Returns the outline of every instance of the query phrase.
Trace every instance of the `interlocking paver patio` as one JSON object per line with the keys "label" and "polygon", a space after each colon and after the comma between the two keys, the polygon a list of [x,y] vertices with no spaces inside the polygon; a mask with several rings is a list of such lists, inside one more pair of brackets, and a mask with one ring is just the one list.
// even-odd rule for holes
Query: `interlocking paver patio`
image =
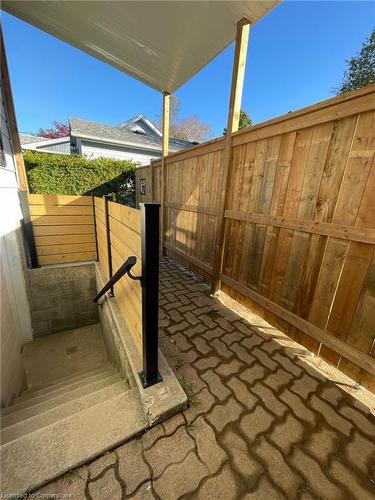
{"label": "interlocking paver patio", "polygon": [[[302,357],[307,352],[258,318],[253,325],[210,295],[208,286],[196,276],[167,257],[161,263],[160,346],[189,395],[190,408],[92,463],[64,476],[41,489],[37,493],[65,493],[76,499],[151,499],[174,500],[179,498],[194,499],[326,499],[375,498],[375,481],[374,418],[369,408],[355,399],[340,385],[332,381],[341,379],[336,370],[325,367],[325,374],[332,373],[331,380],[321,373],[311,357]],[[355,394],[361,394],[361,390],[349,388]]]}

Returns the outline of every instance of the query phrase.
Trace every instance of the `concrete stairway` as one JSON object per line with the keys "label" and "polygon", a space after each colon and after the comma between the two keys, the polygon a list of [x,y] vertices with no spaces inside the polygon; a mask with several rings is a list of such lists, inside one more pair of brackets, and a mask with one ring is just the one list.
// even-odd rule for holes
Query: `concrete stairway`
{"label": "concrete stairway", "polygon": [[131,389],[115,368],[108,364],[93,370],[53,380],[24,391],[10,406],[2,410],[1,421],[1,494],[16,494],[31,490],[70,469],[100,454],[123,441],[147,425],[139,401],[137,389]]}

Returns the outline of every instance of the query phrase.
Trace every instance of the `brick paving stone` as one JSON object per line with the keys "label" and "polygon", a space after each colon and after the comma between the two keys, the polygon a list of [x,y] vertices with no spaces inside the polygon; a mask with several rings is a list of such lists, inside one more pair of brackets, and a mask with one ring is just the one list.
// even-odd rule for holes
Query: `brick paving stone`
{"label": "brick paving stone", "polygon": [[96,477],[105,469],[115,464],[117,459],[115,454],[111,452],[110,452],[103,455],[88,465],[87,467],[90,477],[90,479],[94,479]]}
{"label": "brick paving stone", "polygon": [[280,448],[282,449],[285,454],[289,454],[291,450],[297,443],[302,441],[304,428],[301,422],[294,417],[294,416],[290,414],[286,417],[285,422],[277,424],[270,435],[270,439]]}
{"label": "brick paving stone", "polygon": [[249,451],[247,444],[241,436],[230,429],[225,432],[221,440],[224,447],[225,447],[230,458],[230,463],[241,476],[249,489],[254,488],[259,477],[264,471],[261,464]]}
{"label": "brick paving stone", "polygon": [[253,412],[249,414],[247,413],[242,419],[240,423],[240,427],[248,439],[251,443],[255,441],[259,435],[269,429],[274,420],[274,417],[259,405],[258,405]]}
{"label": "brick paving stone", "polygon": [[150,471],[143,458],[142,451],[142,445],[140,439],[135,439],[123,445],[116,450],[116,452],[118,459],[118,471],[119,475],[125,484],[126,491],[126,495],[130,495],[138,488],[140,484],[150,479],[151,475]]}
{"label": "brick paving stone", "polygon": [[230,345],[230,348],[236,355],[242,361],[247,365],[251,365],[257,361],[256,358],[249,354],[249,352],[241,345],[237,343]]}
{"label": "brick paving stone", "polygon": [[247,369],[242,373],[240,374],[240,378],[251,385],[252,386],[257,380],[262,380],[265,376],[266,372],[265,368],[261,365],[259,364],[255,364],[255,365]]}
{"label": "brick paving stone", "polygon": [[278,352],[279,353],[277,353],[273,355],[273,359],[279,363],[283,368],[285,370],[290,372],[297,377],[301,375],[302,371],[302,369],[292,362],[288,357],[283,355]]}
{"label": "brick paving stone", "polygon": [[211,474],[215,474],[227,458],[227,456],[223,449],[218,444],[213,429],[205,421],[202,417],[198,417],[194,422],[188,432],[190,436],[194,439],[197,449],[198,456],[203,463],[204,463]]}
{"label": "brick paving stone", "polygon": [[148,482],[142,484],[133,494],[129,496],[128,495],[124,498],[128,498],[132,500],[151,500],[156,499],[156,497],[153,493],[152,488],[152,482],[150,481],[146,481]]}
{"label": "brick paving stone", "polygon": [[189,424],[195,420],[197,416],[208,413],[215,405],[215,400],[213,396],[209,391],[208,388],[204,388],[194,399],[194,402],[184,411],[184,415],[187,422]]}
{"label": "brick paving stone", "polygon": [[344,395],[343,391],[332,385],[329,385],[324,387],[320,395],[320,397],[330,404],[337,405],[343,399]]}
{"label": "brick paving stone", "polygon": [[202,337],[197,337],[193,339],[192,340],[192,341],[198,351],[203,355],[207,355],[212,349]]}
{"label": "brick paving stone", "polygon": [[350,407],[346,406],[339,409],[338,408],[338,412],[345,418],[352,421],[356,427],[362,431],[362,432],[367,434],[371,437],[375,437],[375,418],[373,415],[365,416],[358,411]]}
{"label": "brick paving stone", "polygon": [[193,439],[188,434],[185,427],[180,427],[172,436],[159,439],[152,448],[144,451],[144,457],[145,459],[152,469],[154,477],[159,477],[166,468],[170,465],[177,462],[181,462],[191,450],[195,447]]}
{"label": "brick paving stone", "polygon": [[271,477],[272,481],[280,487],[288,498],[298,498],[297,494],[300,486],[303,482],[303,480],[299,475],[295,473],[285,461],[283,456],[277,448],[269,443],[265,438],[261,438],[260,442],[256,449],[256,453],[260,456],[267,465],[267,474]]}
{"label": "brick paving stone", "polygon": [[340,485],[340,483],[349,490],[351,494],[351,498],[355,499],[364,500],[373,500],[375,496],[375,487],[373,482],[369,481],[361,481],[357,479],[351,470],[350,470],[341,463],[335,460],[331,465],[329,471],[335,481],[336,480]]}
{"label": "brick paving stone", "polygon": [[174,335],[172,338],[179,350],[183,352],[185,351],[189,351],[192,347],[192,345],[186,338],[182,333],[181,333]]}
{"label": "brick paving stone", "polygon": [[231,362],[225,363],[220,364],[215,370],[218,375],[222,377],[228,377],[231,375],[238,374],[244,366],[243,363],[242,363],[237,360],[232,360]]}
{"label": "brick paving stone", "polygon": [[205,324],[208,329],[212,329],[217,327],[217,325],[208,314],[203,314],[199,316],[200,321],[201,321]]}
{"label": "brick paving stone", "polygon": [[122,500],[122,489],[120,484],[116,478],[115,475],[114,469],[109,469],[103,476],[93,482],[88,483],[88,489],[91,496],[92,500],[101,500],[105,499],[118,500]]}
{"label": "brick paving stone", "polygon": [[267,340],[262,344],[261,348],[269,354],[274,358],[275,355],[281,348],[280,344],[272,340]]}
{"label": "brick paving stone", "polygon": [[205,466],[200,461],[195,453],[189,453],[180,463],[171,465],[158,479],[153,482],[154,489],[158,496],[163,500],[176,500],[176,499],[193,492],[197,489],[199,484],[209,473]]}
{"label": "brick paving stone", "polygon": [[185,420],[182,413],[180,413],[168,419],[162,423],[165,433],[166,437],[174,433],[177,429],[177,428],[185,425]]}
{"label": "brick paving stone", "polygon": [[264,382],[267,385],[272,389],[276,391],[279,391],[283,386],[287,386],[293,378],[293,376],[289,373],[281,369],[278,369],[274,374],[268,375]]}
{"label": "brick paving stone", "polygon": [[[248,337],[252,337],[252,336],[256,335],[254,331],[251,326],[247,323],[245,323],[242,321],[235,321],[233,324],[235,328],[242,332],[243,333]],[[260,339],[260,343],[261,342],[264,340]]]}
{"label": "brick paving stone", "polygon": [[249,494],[244,495],[242,500],[280,500],[284,497],[279,491],[274,488],[270,482],[266,477],[262,477],[255,491],[253,491]]}
{"label": "brick paving stone", "polygon": [[188,322],[194,326],[199,324],[200,322],[199,317],[198,319],[192,311],[188,311],[184,313],[184,317]]}
{"label": "brick paving stone", "polygon": [[172,325],[167,328],[167,329],[170,334],[174,334],[177,332],[183,331],[187,329],[190,325],[185,321],[180,321],[182,322],[172,324]]}
{"label": "brick paving stone", "polygon": [[[359,467],[363,470],[372,469],[372,474],[374,476],[375,472],[375,449],[374,445],[370,446],[368,440],[356,431],[353,434],[353,439],[348,444],[345,450],[345,454],[349,461]],[[372,439],[375,437],[373,435]],[[375,477],[373,478],[375,482]]]}
{"label": "brick paving stone", "polygon": [[209,330],[204,333],[204,337],[207,341],[211,341],[215,339],[216,338],[221,338],[225,333],[225,331],[219,327],[215,327],[217,328],[211,329]]}
{"label": "brick paving stone", "polygon": [[252,350],[251,352],[255,359],[263,365],[270,370],[274,371],[278,368],[278,364],[273,361],[269,355],[269,354],[264,351],[260,348],[257,347],[253,349]]}
{"label": "brick paving stone", "polygon": [[309,395],[313,392],[315,392],[319,384],[316,380],[310,377],[305,373],[302,378],[294,381],[290,388],[291,391],[299,395],[304,399],[307,399]]}
{"label": "brick paving stone", "polygon": [[206,327],[200,323],[197,325],[192,327],[190,326],[189,328],[185,329],[184,334],[189,338],[190,338],[196,335],[200,334],[203,336],[205,336]]}
{"label": "brick paving stone", "polygon": [[235,328],[236,327],[225,318],[218,317],[215,321],[216,321],[219,326],[228,332],[232,332]]}
{"label": "brick paving stone", "polygon": [[234,396],[239,402],[243,404],[248,411],[251,411],[257,403],[258,399],[251,393],[246,385],[240,379],[236,377],[232,377],[226,384],[231,390]]}
{"label": "brick paving stone", "polygon": [[229,358],[233,356],[233,353],[228,349],[226,345],[217,338],[211,342],[211,345],[215,351],[217,355],[223,358]]}
{"label": "brick paving stone", "polygon": [[228,464],[220,472],[220,473],[213,477],[209,477],[203,484],[196,497],[199,500],[235,500],[238,498],[236,480]]}
{"label": "brick paving stone", "polygon": [[301,400],[301,398],[293,393],[288,389],[284,389],[279,397],[290,409],[298,418],[303,420],[311,425],[315,425],[317,415],[313,411],[308,408],[305,401]]}
{"label": "brick paving stone", "polygon": [[212,370],[209,370],[203,374],[202,377],[208,385],[211,392],[216,397],[221,401],[225,400],[230,394],[230,390],[223,384],[220,377]]}
{"label": "brick paving stone", "polygon": [[288,412],[288,407],[278,399],[270,389],[266,386],[259,382],[257,382],[251,389],[253,393],[255,393],[267,408],[269,411],[281,417],[287,410]]}
{"label": "brick paving stone", "polygon": [[165,435],[165,432],[163,427],[162,424],[158,424],[150,429],[142,435],[141,439],[143,448],[146,449],[152,447],[157,440]]}
{"label": "brick paving stone", "polygon": [[168,314],[170,318],[174,323],[178,323],[184,320],[182,316],[178,310],[170,310]]}
{"label": "brick paving stone", "polygon": [[179,369],[179,373],[185,380],[189,385],[192,393],[195,394],[205,387],[206,387],[206,383],[204,381],[203,377],[201,378],[198,373],[196,369],[190,364],[186,364]]}
{"label": "brick paving stone", "polygon": [[196,368],[200,371],[205,371],[211,368],[214,368],[218,366],[221,362],[220,358],[216,356],[211,356],[207,357],[203,357],[197,360],[194,364],[195,368]]}
{"label": "brick paving stone", "polygon": [[309,442],[305,445],[308,451],[317,458],[320,463],[323,463],[329,455],[335,451],[337,438],[337,433],[327,427],[319,429],[310,436]]}
{"label": "brick paving stone", "polygon": [[216,405],[210,414],[207,415],[207,419],[217,432],[221,432],[227,424],[239,420],[242,410],[241,406],[231,397],[226,403],[220,405]]}
{"label": "brick paving stone", "polygon": [[299,449],[295,448],[292,455],[289,460],[293,465],[305,479],[308,483],[309,489],[321,498],[338,499],[345,499],[344,490],[335,485],[323,472],[318,462]]}
{"label": "brick paving stone", "polygon": [[259,336],[253,332],[250,333],[251,336],[247,337],[241,341],[242,345],[251,353],[251,352],[255,347],[260,346],[264,343],[264,339],[263,339]]}
{"label": "brick paving stone", "polygon": [[233,344],[235,342],[237,342],[241,341],[244,337],[245,336],[241,333],[237,331],[233,331],[224,335],[221,339],[223,342],[229,346]]}
{"label": "brick paving stone", "polygon": [[339,431],[347,436],[350,436],[351,431],[353,428],[351,422],[343,418],[326,403],[314,394],[311,398],[311,407],[321,415],[326,421],[330,425],[335,429]]}

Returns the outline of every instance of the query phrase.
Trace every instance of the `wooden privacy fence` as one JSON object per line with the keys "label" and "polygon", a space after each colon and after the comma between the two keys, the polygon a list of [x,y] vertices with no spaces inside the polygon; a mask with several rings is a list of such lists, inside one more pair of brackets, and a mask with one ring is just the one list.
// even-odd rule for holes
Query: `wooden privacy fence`
{"label": "wooden privacy fence", "polygon": [[[375,336],[375,174],[374,170],[375,132],[375,87],[371,86],[233,134],[230,164],[227,183],[223,187],[222,155],[225,143],[223,138],[166,157],[162,180],[160,162],[136,170],[137,196],[140,201],[161,200],[163,189],[165,202],[163,210],[165,232],[163,238],[166,251],[213,282],[219,281],[222,290],[248,306],[314,352],[318,353],[356,380],[374,391],[375,385],[374,340]],[[139,192],[140,179],[145,179],[147,193],[141,197]],[[223,249],[218,248],[221,227],[224,228]],[[219,251],[223,251],[223,263],[217,267]],[[225,206],[220,195],[223,188],[227,191]]]}
{"label": "wooden privacy fence", "polygon": [[93,201],[91,196],[45,195],[29,194],[28,199],[30,219],[32,226],[38,264],[43,265],[92,260],[97,258],[94,218]]}
{"label": "wooden privacy fence", "polygon": [[[113,275],[129,256],[133,255],[137,256],[137,262],[132,271],[138,276],[142,275],[141,230],[141,211],[100,198],[94,197],[95,216],[98,246],[98,257],[104,274],[107,280]],[[124,277],[114,287],[114,292],[122,313],[139,352],[142,353],[142,294],[140,282]]]}

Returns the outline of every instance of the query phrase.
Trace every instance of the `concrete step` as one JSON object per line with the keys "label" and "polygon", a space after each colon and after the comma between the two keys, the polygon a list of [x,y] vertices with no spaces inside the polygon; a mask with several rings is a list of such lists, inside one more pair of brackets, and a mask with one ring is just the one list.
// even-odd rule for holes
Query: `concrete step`
{"label": "concrete step", "polygon": [[109,365],[104,368],[92,371],[78,376],[68,377],[63,381],[50,384],[45,387],[31,390],[24,391],[20,396],[13,400],[10,406],[25,401],[38,397],[45,394],[52,393],[61,389],[68,388],[66,387],[72,388],[79,385],[81,386],[86,383],[90,383],[92,380],[97,379],[108,374],[113,374],[117,372],[115,368]]}
{"label": "concrete step", "polygon": [[43,412],[22,420],[17,420],[18,413],[12,414],[6,417],[6,425],[1,432],[1,443],[3,444],[19,438],[22,436],[52,424],[57,421],[75,414],[92,406],[110,399],[127,391],[128,387],[123,380],[121,380],[76,399],[58,405]]}
{"label": "concrete step", "polygon": [[23,493],[34,489],[61,475],[65,472],[82,464],[121,444],[148,427],[148,422],[145,416],[139,394],[138,389],[134,388],[124,393],[65,418],[43,428],[22,436],[1,446],[1,475],[2,479],[1,492],[3,496]]}
{"label": "concrete step", "polygon": [[29,388],[23,391],[21,395],[14,399],[13,402],[17,402],[20,397],[27,394],[34,394],[39,391],[53,387],[58,387],[58,386],[71,383],[77,380],[83,379],[89,376],[101,373],[108,370],[113,369],[113,366],[108,363],[89,371],[83,371],[80,373],[75,373],[77,374],[54,379],[48,382],[42,384],[38,384],[37,386]]}
{"label": "concrete step", "polygon": [[78,385],[73,388],[70,386],[66,386],[54,392],[39,396],[30,400],[23,401],[8,407],[4,411],[1,421],[4,426],[3,422],[6,422],[6,417],[17,412],[21,419],[34,415],[51,408],[59,404],[73,400],[107,386],[122,379],[119,373],[113,373],[115,374],[102,375],[95,379],[95,378],[89,383],[82,386]]}

